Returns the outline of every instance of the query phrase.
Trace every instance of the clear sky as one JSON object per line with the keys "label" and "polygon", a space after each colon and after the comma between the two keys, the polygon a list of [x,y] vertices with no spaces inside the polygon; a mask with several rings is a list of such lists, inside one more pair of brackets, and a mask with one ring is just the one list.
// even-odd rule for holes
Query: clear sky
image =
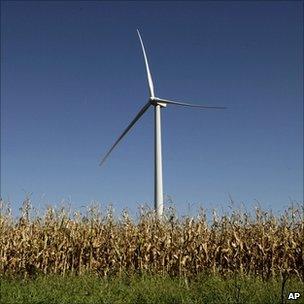
{"label": "clear sky", "polygon": [[171,198],[181,212],[186,212],[189,203],[210,208],[227,206],[230,197],[250,207],[257,199],[265,209],[282,210],[292,200],[303,202],[303,1],[173,2],[23,1],[1,1],[1,196],[16,208],[20,206],[26,192],[32,192],[33,206],[42,207],[46,204],[58,204],[63,200],[69,200],[76,209],[94,200],[104,204],[112,202],[117,210],[127,208],[134,213],[138,203],[146,202],[153,206],[154,163],[153,112],[152,108],[146,113],[112,154],[103,167],[97,166],[102,156],[147,100],[148,92],[143,59],[136,29],[140,29],[145,43],[157,96],[208,105],[227,106],[227,110],[202,110],[170,106],[162,110],[164,194]]}

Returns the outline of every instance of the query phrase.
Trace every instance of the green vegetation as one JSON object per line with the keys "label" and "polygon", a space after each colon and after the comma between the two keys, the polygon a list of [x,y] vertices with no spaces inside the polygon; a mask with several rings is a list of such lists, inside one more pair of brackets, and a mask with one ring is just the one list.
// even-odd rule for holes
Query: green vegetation
{"label": "green vegetation", "polygon": [[[282,284],[281,280],[275,280],[263,281],[255,277],[235,278],[223,278],[219,276],[200,275],[189,282],[184,278],[174,278],[158,276],[135,275],[131,277],[125,276],[120,278],[116,277],[110,278],[103,278],[93,275],[71,276],[46,276],[40,275],[35,279],[6,279],[1,281],[1,303],[10,304],[51,304],[55,303],[66,304],[114,303],[118,304],[133,303],[166,303],[170,304],[185,303],[229,303],[233,304],[250,303],[270,304],[281,303],[281,292]],[[286,283],[284,294],[284,300],[286,304],[293,301],[287,299],[289,292],[301,291],[302,295],[296,302],[296,304],[304,303],[303,290],[304,292],[303,284],[297,279],[289,279]]]}

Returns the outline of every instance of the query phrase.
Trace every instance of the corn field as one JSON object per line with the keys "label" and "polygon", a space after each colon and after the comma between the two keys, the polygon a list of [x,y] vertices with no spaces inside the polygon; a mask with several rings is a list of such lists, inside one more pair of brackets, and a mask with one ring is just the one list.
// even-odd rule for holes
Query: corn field
{"label": "corn field", "polygon": [[303,217],[304,205],[298,204],[296,208],[291,207],[280,216],[276,216],[256,208],[254,215],[234,210],[231,215],[218,217],[214,211],[212,219],[207,220],[206,213],[202,209],[195,218],[178,219],[173,211],[168,211],[163,220],[157,220],[151,211],[141,210],[136,222],[124,211],[119,218],[115,218],[110,207],[103,214],[96,206],[91,208],[83,215],[77,212],[71,215],[66,208],[58,209],[48,208],[43,216],[32,215],[30,200],[25,200],[19,218],[13,218],[10,210],[3,201],[1,202],[0,225],[0,276],[22,276],[29,277],[36,274],[81,274],[88,271],[96,273],[102,276],[119,275],[127,273],[136,273],[167,274],[171,276],[194,276],[202,272],[219,274],[224,276],[236,273],[240,275],[256,275],[266,279],[287,273],[304,280],[304,224]]}

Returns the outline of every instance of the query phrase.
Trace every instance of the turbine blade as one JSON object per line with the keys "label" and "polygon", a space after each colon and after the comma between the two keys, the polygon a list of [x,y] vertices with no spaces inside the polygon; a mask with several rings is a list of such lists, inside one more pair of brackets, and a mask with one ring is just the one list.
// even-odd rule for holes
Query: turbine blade
{"label": "turbine blade", "polygon": [[226,107],[209,106],[202,105],[196,104],[191,104],[180,102],[169,100],[157,98],[154,98],[155,101],[162,103],[177,105],[182,106],[195,107],[202,108],[219,109],[226,109]]}
{"label": "turbine blade", "polygon": [[145,112],[149,107],[151,104],[149,101],[138,113],[136,116],[123,132],[118,138],[106,154],[102,159],[99,165],[101,166],[102,165],[113,150],[120,141],[127,133],[140,118]]}
{"label": "turbine blade", "polygon": [[149,89],[150,95],[150,97],[154,97],[154,87],[151,75],[147,58],[144,45],[139,31],[137,28],[137,31],[140,41],[143,53],[145,64],[147,76]]}

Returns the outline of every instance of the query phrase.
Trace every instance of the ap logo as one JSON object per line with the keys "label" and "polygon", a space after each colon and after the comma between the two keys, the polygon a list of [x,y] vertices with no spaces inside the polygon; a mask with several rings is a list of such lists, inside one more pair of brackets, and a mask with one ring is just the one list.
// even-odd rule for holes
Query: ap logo
{"label": "ap logo", "polygon": [[288,300],[296,300],[300,297],[300,293],[296,292],[290,292],[288,296]]}

